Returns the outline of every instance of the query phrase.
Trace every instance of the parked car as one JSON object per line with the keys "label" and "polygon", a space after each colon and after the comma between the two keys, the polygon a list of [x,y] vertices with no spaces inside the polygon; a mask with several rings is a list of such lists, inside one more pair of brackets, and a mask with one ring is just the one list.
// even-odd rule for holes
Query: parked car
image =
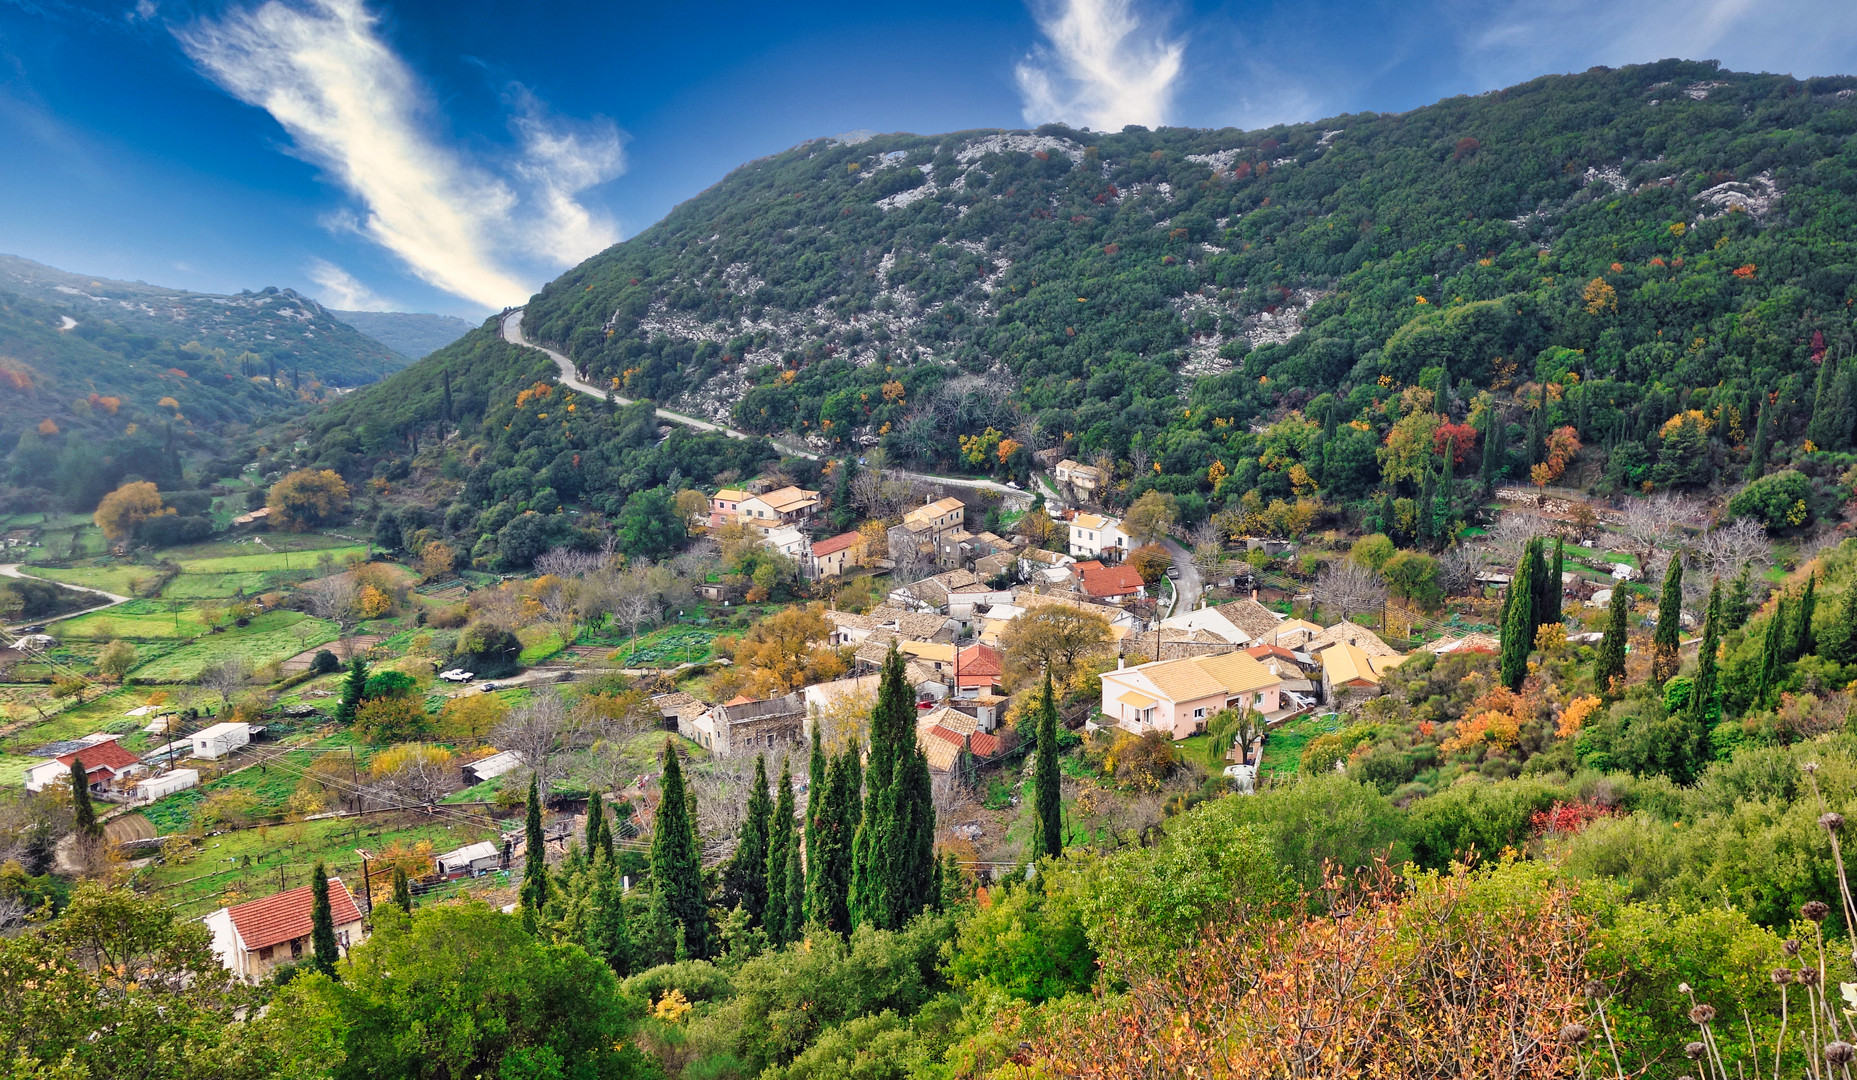
{"label": "parked car", "polygon": [[499,687],[497,683],[493,682],[487,682],[481,686],[481,692],[487,693],[496,691]]}
{"label": "parked car", "polygon": [[440,673],[438,677],[443,680],[455,683],[467,683],[475,678],[475,673],[455,668]]}

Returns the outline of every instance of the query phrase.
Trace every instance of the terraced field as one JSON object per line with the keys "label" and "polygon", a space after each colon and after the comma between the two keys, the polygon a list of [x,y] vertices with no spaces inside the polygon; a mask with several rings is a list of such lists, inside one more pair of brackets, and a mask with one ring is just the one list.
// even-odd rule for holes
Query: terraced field
{"label": "terraced field", "polygon": [[316,626],[305,632],[297,627],[309,617],[297,612],[273,611],[254,618],[248,627],[203,637],[135,670],[134,677],[143,682],[173,683],[194,680],[202,670],[237,655],[254,669],[273,662],[280,662],[304,650],[335,639],[338,630],[334,624],[323,620],[311,620]]}

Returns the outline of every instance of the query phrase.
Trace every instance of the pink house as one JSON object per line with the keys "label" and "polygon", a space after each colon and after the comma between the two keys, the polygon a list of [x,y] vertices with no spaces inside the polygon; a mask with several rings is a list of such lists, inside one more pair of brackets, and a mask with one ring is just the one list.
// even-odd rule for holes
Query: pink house
{"label": "pink house", "polygon": [[709,527],[715,529],[738,518],[740,503],[751,496],[746,490],[723,488],[710,497]]}
{"label": "pink house", "polygon": [[1236,650],[1231,653],[1166,660],[1102,673],[1101,712],[1118,726],[1138,735],[1162,730],[1178,741],[1205,729],[1209,718],[1227,707],[1244,708],[1268,718],[1296,705],[1285,693],[1279,678],[1255,659]]}

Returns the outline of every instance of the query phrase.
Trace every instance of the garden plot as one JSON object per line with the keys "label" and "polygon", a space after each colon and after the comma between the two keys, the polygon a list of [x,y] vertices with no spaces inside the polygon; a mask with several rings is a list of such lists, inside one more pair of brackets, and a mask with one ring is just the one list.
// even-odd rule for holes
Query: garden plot
{"label": "garden plot", "polygon": [[[322,620],[315,620],[296,612],[274,611],[253,618],[249,626],[203,637],[135,670],[134,677],[143,682],[185,682],[197,678],[201,671],[237,656],[254,670],[274,662],[281,662],[305,650],[335,639],[337,632],[335,624]],[[303,626],[306,621],[314,625]]]}
{"label": "garden plot", "polygon": [[186,600],[193,599],[227,599],[242,595],[252,595],[265,591],[270,583],[272,574],[264,572],[233,572],[229,573],[183,573],[172,578],[162,590],[161,596],[166,599]]}
{"label": "garden plot", "polygon": [[61,621],[50,625],[47,631],[56,637],[107,640],[119,638],[135,641],[191,639],[206,633],[209,629],[197,610],[185,607],[166,612],[144,601],[135,601],[108,610]]}
{"label": "garden plot", "polygon": [[367,545],[350,545],[297,552],[281,551],[187,559],[179,560],[184,575],[310,570],[317,569],[326,555],[338,569],[350,555],[366,558],[369,551]]}

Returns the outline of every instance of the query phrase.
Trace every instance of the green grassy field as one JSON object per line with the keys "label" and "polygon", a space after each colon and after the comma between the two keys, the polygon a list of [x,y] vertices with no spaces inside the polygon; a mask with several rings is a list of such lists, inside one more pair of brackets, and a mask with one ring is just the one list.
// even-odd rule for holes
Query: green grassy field
{"label": "green grassy field", "polygon": [[161,595],[164,599],[185,600],[231,598],[242,594],[248,596],[267,591],[272,575],[266,572],[201,573],[184,573],[171,579],[162,590]]}
{"label": "green grassy field", "polygon": [[713,642],[719,631],[710,628],[681,625],[669,625],[640,636],[635,649],[630,638],[621,637],[615,641],[618,661],[628,667],[674,667],[685,662],[701,662],[711,657]]}
{"label": "green grassy field", "polygon": [[22,572],[49,580],[91,588],[121,595],[133,595],[133,581],[158,577],[158,572],[153,568],[124,563],[109,566],[64,568],[33,566],[22,567]]}
{"label": "green grassy field", "polygon": [[114,690],[79,706],[66,708],[43,720],[35,718],[6,738],[6,748],[13,753],[23,753],[46,743],[79,737],[93,732],[109,730],[112,725],[126,726],[133,732],[148,720],[124,717],[124,713],[145,703],[146,692],[126,690]]}
{"label": "green grassy field", "polygon": [[[253,899],[278,891],[281,871],[283,887],[294,888],[307,884],[316,861],[324,862],[330,875],[341,877],[360,901],[363,892],[362,863],[356,848],[379,850],[397,842],[409,846],[426,840],[437,854],[496,835],[495,829],[462,819],[445,823],[407,825],[386,816],[375,818],[339,819],[243,830],[211,837],[195,858],[186,864],[149,867],[138,879],[150,887],[183,918],[198,918],[229,900]],[[391,883],[376,873],[373,884],[377,899],[391,890]]]}
{"label": "green grassy field", "polygon": [[132,605],[123,605],[116,608],[54,623],[48,627],[48,632],[60,638],[155,640],[191,639],[205,633],[208,628],[196,609],[187,608],[172,612],[131,612],[126,610]]}
{"label": "green grassy field", "polygon": [[144,809],[143,813],[162,834],[184,830],[189,826],[199,805],[212,795],[225,791],[241,791],[256,800],[248,813],[258,817],[281,814],[285,804],[301,783],[301,775],[320,759],[335,753],[345,768],[351,763],[345,750],[354,750],[353,767],[363,776],[373,750],[364,746],[358,746],[345,734],[317,740],[313,745],[286,753],[269,761],[263,768],[246,768],[199,787],[174,794]]}
{"label": "green grassy field", "polygon": [[269,552],[178,560],[185,575],[254,572],[281,570],[301,570],[317,567],[326,553],[338,567],[350,554],[365,557],[369,549],[365,545],[349,545],[317,549],[311,553]]}
{"label": "green grassy field", "polygon": [[135,670],[134,678],[149,682],[184,682],[196,678],[201,670],[237,655],[255,669],[333,640],[336,636],[335,624],[315,619],[315,628],[301,633],[297,625],[309,617],[296,612],[274,611],[255,617],[247,627],[201,638]]}
{"label": "green grassy field", "polygon": [[0,755],[0,784],[10,788],[21,786],[25,783],[25,773],[28,768],[44,759],[28,756]]}
{"label": "green grassy field", "polygon": [[1339,731],[1342,725],[1332,714],[1321,713],[1296,718],[1271,731],[1266,741],[1259,771],[1261,775],[1294,776],[1298,770],[1302,752],[1307,743],[1318,735]]}

